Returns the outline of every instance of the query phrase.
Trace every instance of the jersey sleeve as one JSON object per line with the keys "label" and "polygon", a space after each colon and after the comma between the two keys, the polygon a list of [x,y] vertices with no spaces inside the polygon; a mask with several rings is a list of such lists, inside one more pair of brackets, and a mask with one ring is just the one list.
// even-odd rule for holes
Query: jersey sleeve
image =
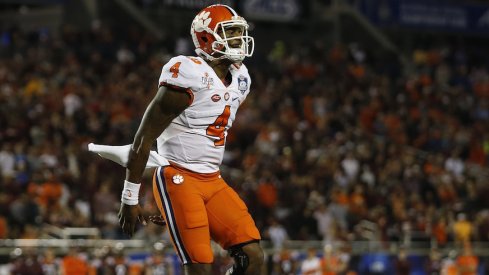
{"label": "jersey sleeve", "polygon": [[173,58],[167,63],[163,67],[161,74],[159,78],[159,87],[164,86],[177,90],[185,91],[190,94],[191,98],[193,98],[193,92],[198,90],[200,81],[199,70],[196,66],[200,65],[194,61],[190,58],[185,56],[178,56]]}

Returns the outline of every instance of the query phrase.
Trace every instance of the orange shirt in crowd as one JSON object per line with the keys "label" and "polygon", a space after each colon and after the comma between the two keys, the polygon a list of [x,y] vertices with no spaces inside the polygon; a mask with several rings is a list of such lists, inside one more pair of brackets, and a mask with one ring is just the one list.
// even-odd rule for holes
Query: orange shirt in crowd
{"label": "orange shirt in crowd", "polygon": [[354,214],[358,215],[362,215],[366,211],[365,204],[365,199],[363,195],[359,193],[354,193],[350,195],[349,204],[349,211]]}
{"label": "orange shirt in crowd", "polygon": [[6,239],[8,234],[8,225],[6,220],[5,217],[1,216],[0,217],[0,239]]}
{"label": "orange shirt in crowd", "polygon": [[39,196],[39,201],[43,206],[54,205],[58,202],[61,197],[62,193],[62,187],[61,183],[57,182],[53,182],[47,181],[41,185],[41,188]]}
{"label": "orange shirt in crowd", "polygon": [[456,262],[458,267],[459,275],[476,275],[477,273],[478,264],[479,262],[477,257],[472,255],[462,255],[458,257]]}
{"label": "orange shirt in crowd", "polygon": [[345,191],[341,190],[339,190],[335,195],[335,202],[336,202],[341,205],[346,206],[349,204],[349,198]]}
{"label": "orange shirt in crowd", "polygon": [[457,265],[455,263],[451,263],[442,268],[442,270],[441,274],[448,275],[459,275],[458,272]]}
{"label": "orange shirt in crowd", "polygon": [[370,132],[373,128],[373,125],[377,114],[377,110],[371,105],[364,107],[360,112],[359,123],[362,128]]}
{"label": "orange shirt in crowd", "polygon": [[84,275],[88,274],[89,270],[87,263],[78,257],[74,256],[65,256],[62,261],[62,268],[65,272],[62,274],[69,275]]}
{"label": "orange shirt in crowd", "polygon": [[261,184],[260,184],[257,189],[257,194],[260,204],[268,208],[271,208],[275,206],[277,202],[277,191],[275,186],[271,183],[266,182]]}
{"label": "orange shirt in crowd", "polygon": [[303,108],[304,116],[308,122],[312,124],[313,126],[316,122],[316,117],[314,111],[314,99],[312,96],[308,95],[306,95],[303,100]]}
{"label": "orange shirt in crowd", "polygon": [[323,275],[335,275],[337,274],[336,269],[337,271],[340,265],[340,260],[339,258],[335,256],[330,256],[332,257],[324,258],[321,260],[321,264],[323,269]]}
{"label": "orange shirt in crowd", "polygon": [[483,166],[484,166],[486,162],[486,158],[483,146],[482,145],[480,142],[475,142],[470,146],[469,157],[469,161],[480,165]]}
{"label": "orange shirt in crowd", "polygon": [[349,68],[349,70],[352,76],[353,76],[357,79],[361,79],[366,75],[366,71],[364,67],[365,66],[363,66],[359,64],[354,64],[356,65],[351,65]]}
{"label": "orange shirt in crowd", "polygon": [[446,228],[446,224],[443,222],[439,222],[432,228],[432,232],[439,245],[445,245],[447,242],[448,237]]}
{"label": "orange shirt in crowd", "polygon": [[476,95],[480,98],[488,98],[489,96],[489,82],[485,81],[481,82],[478,82],[473,85],[473,88]]}

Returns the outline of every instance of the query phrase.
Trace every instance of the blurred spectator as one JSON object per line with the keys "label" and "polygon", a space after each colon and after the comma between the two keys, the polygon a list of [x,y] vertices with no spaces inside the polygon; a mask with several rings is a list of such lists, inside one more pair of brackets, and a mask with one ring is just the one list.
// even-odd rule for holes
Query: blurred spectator
{"label": "blurred spectator", "polygon": [[104,223],[107,215],[116,211],[120,202],[119,201],[114,193],[110,189],[110,182],[102,182],[100,186],[99,191],[94,195],[93,202],[97,210],[94,214],[95,221],[99,223]]}
{"label": "blurred spectator", "polygon": [[173,263],[171,259],[165,255],[164,250],[164,246],[160,247],[155,245],[155,249],[153,251],[151,256],[147,258],[144,267],[144,275],[157,275],[161,274],[170,275],[174,275],[175,273],[173,267]]}
{"label": "blurred spectator", "polygon": [[446,275],[458,275],[458,268],[456,262],[457,253],[455,250],[451,250],[446,257],[442,260],[441,267],[441,274]]}
{"label": "blurred spectator", "polygon": [[335,250],[331,244],[328,244],[324,246],[323,253],[324,251],[323,256],[321,260],[322,272],[323,275],[334,275],[341,274],[346,271],[348,262],[343,259],[339,253]]}
{"label": "blurred spectator", "polygon": [[16,255],[10,270],[10,274],[21,275],[39,275],[44,274],[42,267],[37,258],[37,254],[33,251],[25,250],[21,251]]}
{"label": "blurred spectator", "polygon": [[12,224],[11,224],[15,231],[19,234],[23,231],[25,225],[38,224],[41,212],[39,206],[35,203],[33,199],[26,194],[22,194],[11,203],[10,208],[10,215]]}
{"label": "blurred spectator", "polygon": [[64,108],[64,114],[68,117],[72,117],[79,109],[83,107],[83,105],[81,99],[77,94],[73,93],[69,93],[64,96],[63,100]]}
{"label": "blurred spectator", "polygon": [[296,258],[297,253],[287,249],[283,249],[279,251],[272,255],[272,267],[269,273],[273,275],[290,275],[297,274],[297,272],[301,271],[301,266],[298,262]]}
{"label": "blurred spectator", "polygon": [[6,178],[13,177],[14,175],[15,160],[13,152],[10,143],[4,143],[1,148],[0,153],[0,170],[2,177]]}
{"label": "blurred spectator", "polygon": [[0,215],[0,239],[6,239],[8,236],[8,224],[6,218],[4,216]]}
{"label": "blurred spectator", "polygon": [[457,257],[456,262],[457,267],[459,275],[474,275],[478,274],[478,269],[479,261],[478,257],[473,254],[472,249],[470,243],[465,243],[464,245],[462,254]]}
{"label": "blurred spectator", "polygon": [[465,165],[461,158],[459,156],[460,152],[459,154],[458,150],[453,150],[450,157],[446,159],[445,164],[445,168],[447,171],[452,173],[456,178],[460,178],[464,176],[463,175],[465,169]]}
{"label": "blurred spectator", "polygon": [[48,213],[55,210],[60,208],[61,199],[63,194],[63,186],[61,182],[59,182],[54,173],[53,174],[50,170],[46,170],[44,177],[44,181],[39,187],[37,192],[38,196],[38,201],[42,208],[44,213]]}
{"label": "blurred spectator", "polygon": [[338,188],[333,187],[331,191],[331,202],[327,207],[334,219],[337,225],[339,230],[343,231],[348,229],[347,217],[348,211],[348,198],[344,191]]}
{"label": "blurred spectator", "polygon": [[434,224],[431,232],[436,241],[439,246],[444,247],[448,240],[447,224],[444,218],[440,217]]}
{"label": "blurred spectator", "polygon": [[365,215],[367,210],[366,199],[364,192],[364,188],[361,184],[356,184],[353,188],[353,190],[350,195],[349,200],[349,212],[350,218],[353,222],[357,222],[362,219]]}
{"label": "blurred spectator", "polygon": [[151,244],[154,243],[162,241],[168,241],[168,243],[172,243],[170,238],[169,233],[164,226],[153,224],[155,223],[149,223],[145,226],[142,226],[140,229],[135,232],[134,237],[136,239],[144,240]]}
{"label": "blurred spectator", "polygon": [[397,259],[396,257],[395,264],[396,274],[399,275],[409,275],[411,271],[411,265],[408,260],[406,251],[402,248],[400,248],[398,252]]}
{"label": "blurred spectator", "polygon": [[284,241],[285,243],[289,238],[286,228],[281,224],[274,218],[270,218],[269,221],[269,226],[265,231],[264,237],[270,239],[272,243],[274,251],[281,251],[284,245]]}
{"label": "blurred spectator", "polygon": [[317,255],[317,251],[313,248],[309,248],[307,251],[307,255],[305,259],[302,261],[300,270],[300,274],[307,275],[322,275],[322,271],[321,260]]}
{"label": "blurred spectator", "polygon": [[485,242],[489,241],[489,211],[487,210],[482,210],[477,216],[476,222],[477,224],[477,235],[479,236],[479,240],[483,242]]}
{"label": "blurred spectator", "polygon": [[19,238],[20,239],[29,239],[31,240],[38,239],[42,236],[41,235],[39,231],[36,227],[30,224],[28,224],[24,226],[24,229],[22,233]]}
{"label": "blurred spectator", "polygon": [[431,249],[425,268],[426,274],[429,275],[434,275],[441,274],[442,264],[441,256],[440,252],[436,249]]}
{"label": "blurred spectator", "polygon": [[313,217],[316,219],[318,228],[318,232],[321,236],[324,241],[327,242],[331,242],[334,240],[335,236],[335,223],[334,218],[324,203],[321,203],[318,207],[316,211],[314,212]]}
{"label": "blurred spectator", "polygon": [[130,269],[129,263],[124,251],[123,247],[119,247],[116,245],[112,252],[113,252],[112,255],[108,256],[106,259],[106,266],[105,273],[112,274],[128,274]]}
{"label": "blurred spectator", "polygon": [[271,180],[262,180],[259,184],[256,191],[257,196],[259,205],[261,206],[261,211],[265,216],[269,216],[274,207],[276,206],[277,202],[277,190],[274,184]]}
{"label": "blurred spectator", "polygon": [[56,256],[53,250],[49,249],[46,249],[43,253],[42,258],[41,256],[40,261],[44,275],[55,275],[60,274],[60,261]]}
{"label": "blurred spectator", "polygon": [[473,231],[473,226],[471,222],[467,220],[466,214],[462,213],[457,214],[457,219],[456,221],[453,225],[453,230],[455,238],[455,241],[461,246],[465,244],[470,242]]}
{"label": "blurred spectator", "polygon": [[84,255],[79,252],[76,248],[70,248],[68,253],[64,256],[62,260],[60,269],[62,274],[70,275],[81,274],[87,274],[89,270],[89,268],[88,264]]}

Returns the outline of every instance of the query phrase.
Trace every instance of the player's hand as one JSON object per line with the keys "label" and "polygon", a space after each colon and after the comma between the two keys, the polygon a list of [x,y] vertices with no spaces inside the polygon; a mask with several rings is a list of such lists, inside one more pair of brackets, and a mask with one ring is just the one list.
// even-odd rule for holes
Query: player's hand
{"label": "player's hand", "polygon": [[137,205],[128,205],[121,203],[120,210],[118,214],[119,219],[119,223],[124,233],[129,235],[131,237],[133,236],[136,223],[138,221],[145,225],[147,224],[146,218],[144,217],[142,209],[139,204]]}
{"label": "player's hand", "polygon": [[148,217],[151,222],[157,225],[164,226],[166,225],[166,222],[164,218],[160,215],[152,215]]}

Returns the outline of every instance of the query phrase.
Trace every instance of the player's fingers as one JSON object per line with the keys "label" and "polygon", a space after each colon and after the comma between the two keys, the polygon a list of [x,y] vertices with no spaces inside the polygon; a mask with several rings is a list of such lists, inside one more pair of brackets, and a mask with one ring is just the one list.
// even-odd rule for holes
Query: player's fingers
{"label": "player's fingers", "polygon": [[133,221],[132,223],[130,219],[122,218],[122,222],[120,223],[123,233],[128,235],[131,236],[132,236],[132,232],[131,230],[132,226],[131,225],[135,223]]}
{"label": "player's fingers", "polygon": [[148,217],[154,220],[160,220],[164,218],[160,215],[152,215]]}
{"label": "player's fingers", "polygon": [[123,228],[124,222],[124,217],[123,219],[122,215],[119,215],[119,224],[121,228]]}
{"label": "player's fingers", "polygon": [[129,231],[128,235],[131,237],[133,236],[135,228],[135,224],[136,224],[135,222],[131,222],[128,227]]}
{"label": "player's fingers", "polygon": [[138,214],[137,218],[139,222],[140,222],[144,225],[146,226],[147,224],[147,216],[139,204],[137,208],[138,210]]}
{"label": "player's fingers", "polygon": [[153,222],[153,223],[158,225],[163,226],[167,223],[166,222],[162,216],[160,215],[154,215],[149,217],[150,221]]}
{"label": "player's fingers", "polygon": [[120,220],[120,226],[124,234],[125,232],[126,234],[125,225],[126,227],[125,219],[123,218],[121,219]]}
{"label": "player's fingers", "polygon": [[124,224],[123,231],[123,232],[128,235],[132,237],[133,228],[132,224],[133,224],[131,221],[127,220],[126,219]]}
{"label": "player's fingers", "polygon": [[147,221],[146,217],[142,214],[141,213],[138,217],[139,222],[140,222],[144,225],[146,226],[147,225]]}

